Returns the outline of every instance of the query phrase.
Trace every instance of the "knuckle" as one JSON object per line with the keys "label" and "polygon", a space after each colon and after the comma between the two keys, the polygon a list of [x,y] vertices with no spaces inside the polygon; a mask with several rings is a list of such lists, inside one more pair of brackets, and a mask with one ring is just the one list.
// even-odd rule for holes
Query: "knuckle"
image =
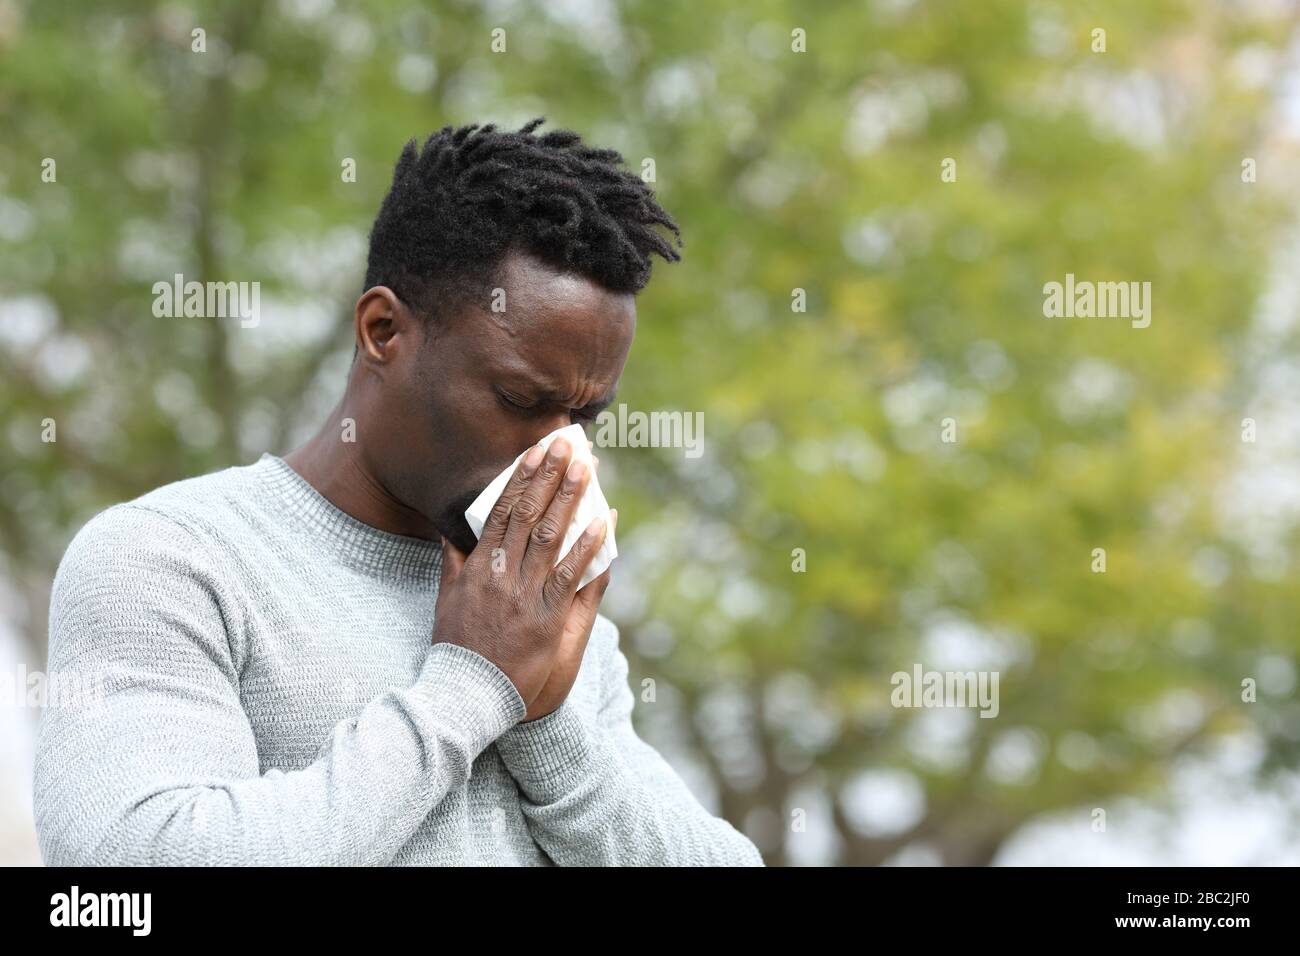
{"label": "knuckle", "polygon": [[577,574],[575,567],[567,560],[556,567],[553,577],[557,585],[566,590],[575,581]]}
{"label": "knuckle", "polygon": [[541,509],[536,500],[530,497],[525,497],[520,499],[513,509],[513,516],[517,517],[521,520],[530,524],[536,521],[540,514]]}
{"label": "knuckle", "polygon": [[563,599],[564,589],[553,578],[548,580],[542,591],[542,604],[549,613],[554,614],[563,608]]}
{"label": "knuckle", "polygon": [[545,518],[535,525],[530,536],[533,543],[539,546],[548,546],[552,544],[558,539],[560,530],[557,522],[552,519]]}
{"label": "knuckle", "polygon": [[498,522],[503,522],[509,519],[512,511],[512,501],[503,495],[494,505],[489,514],[489,520],[494,520]]}

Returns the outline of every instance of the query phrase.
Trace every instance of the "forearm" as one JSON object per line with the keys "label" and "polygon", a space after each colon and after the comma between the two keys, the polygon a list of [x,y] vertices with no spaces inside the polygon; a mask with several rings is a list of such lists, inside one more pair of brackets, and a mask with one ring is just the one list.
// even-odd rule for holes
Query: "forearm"
{"label": "forearm", "polygon": [[437,802],[467,779],[473,760],[496,736],[523,716],[524,705],[507,678],[485,659],[459,646],[434,644],[414,685],[376,697],[355,717],[337,724],[312,765],[286,773],[275,769],[260,774],[251,731],[233,721],[230,707],[149,690],[158,681],[146,679],[99,704],[99,714],[48,713],[39,744],[35,796],[38,830],[46,862],[53,865],[374,865],[386,863],[408,841]]}

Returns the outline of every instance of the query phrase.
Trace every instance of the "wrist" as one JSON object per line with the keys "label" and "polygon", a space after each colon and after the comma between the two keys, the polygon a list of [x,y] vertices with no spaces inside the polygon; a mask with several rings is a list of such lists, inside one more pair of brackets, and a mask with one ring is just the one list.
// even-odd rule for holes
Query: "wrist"
{"label": "wrist", "polygon": [[605,758],[597,739],[569,696],[555,710],[534,720],[516,724],[497,739],[496,746],[508,769],[529,797],[539,802],[550,802],[571,791],[591,777],[603,775]]}

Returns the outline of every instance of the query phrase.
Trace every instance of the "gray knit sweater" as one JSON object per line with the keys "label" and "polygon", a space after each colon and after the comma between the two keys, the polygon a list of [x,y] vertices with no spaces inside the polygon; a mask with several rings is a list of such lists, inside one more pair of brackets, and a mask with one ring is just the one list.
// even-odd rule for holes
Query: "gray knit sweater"
{"label": "gray knit sweater", "polygon": [[266,454],[257,463],[170,485],[94,517],[70,544],[55,580],[50,619],[49,679],[76,674],[90,693],[42,712],[33,798],[39,842],[48,865],[217,864],[763,865],[753,844],[725,821],[708,814],[662,757],[634,732],[627,663],[614,624],[598,616],[579,674],[565,703],[546,717],[521,725],[527,707],[509,678],[485,657],[458,645],[430,643],[442,552],[438,544],[375,530],[334,507],[281,459]]}

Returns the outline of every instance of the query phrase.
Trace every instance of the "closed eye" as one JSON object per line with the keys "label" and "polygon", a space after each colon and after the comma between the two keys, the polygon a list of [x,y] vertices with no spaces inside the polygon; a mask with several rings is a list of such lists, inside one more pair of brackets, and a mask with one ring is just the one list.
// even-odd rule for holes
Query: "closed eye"
{"label": "closed eye", "polygon": [[[500,402],[508,409],[515,413],[534,414],[544,410],[547,405],[536,403],[529,403],[500,390],[494,390]],[[609,404],[609,400],[602,400],[577,409],[571,409],[569,413],[572,421],[586,425],[594,422]]]}
{"label": "closed eye", "polygon": [[497,395],[500,401],[508,408],[518,411],[526,411],[534,409],[537,406],[524,403],[511,397],[505,393],[497,391]]}

